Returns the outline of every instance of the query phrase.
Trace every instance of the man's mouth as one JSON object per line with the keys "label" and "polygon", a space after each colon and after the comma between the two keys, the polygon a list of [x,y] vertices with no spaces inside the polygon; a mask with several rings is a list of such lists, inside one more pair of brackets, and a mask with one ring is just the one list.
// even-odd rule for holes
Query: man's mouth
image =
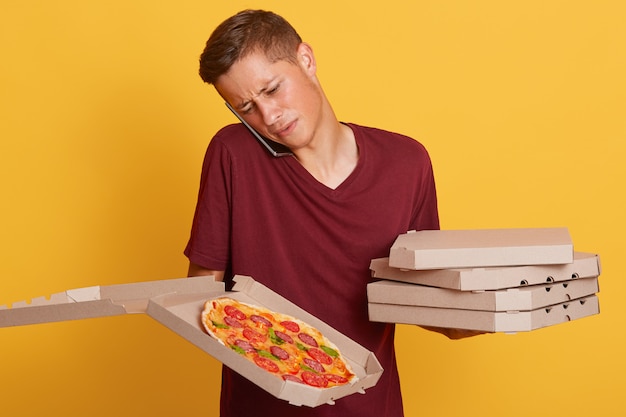
{"label": "man's mouth", "polygon": [[282,125],[281,127],[272,130],[272,134],[278,137],[283,137],[287,136],[295,129],[296,123],[295,121]]}

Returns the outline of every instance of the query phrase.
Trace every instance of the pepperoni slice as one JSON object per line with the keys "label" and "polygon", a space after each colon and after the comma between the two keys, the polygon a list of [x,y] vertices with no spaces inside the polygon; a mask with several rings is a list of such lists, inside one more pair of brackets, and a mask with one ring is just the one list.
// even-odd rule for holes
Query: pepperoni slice
{"label": "pepperoni slice", "polygon": [[224,322],[231,327],[236,328],[243,328],[244,326],[240,321],[236,319],[229,316],[225,316],[224,318]]}
{"label": "pepperoni slice", "polygon": [[247,318],[245,314],[240,310],[235,307],[230,305],[226,305],[224,308],[224,312],[229,316],[236,319],[240,320],[244,320]]}
{"label": "pepperoni slice", "polygon": [[251,315],[250,318],[250,320],[260,325],[267,327],[272,327],[272,323],[266,318],[262,316],[258,315]]}
{"label": "pepperoni slice", "polygon": [[274,334],[279,338],[285,342],[288,343],[293,344],[293,338],[287,334],[280,331],[274,331]]}
{"label": "pepperoni slice", "polygon": [[311,336],[305,333],[300,333],[299,335],[298,333],[298,338],[304,343],[310,346],[317,348],[318,344],[316,340]]}
{"label": "pepperoni slice", "polygon": [[317,361],[323,364],[327,365],[331,365],[333,362],[333,358],[322,350],[315,348],[311,348],[307,350],[308,355],[310,356]]}
{"label": "pepperoni slice", "polygon": [[337,384],[344,384],[350,381],[346,378],[342,376],[333,374],[325,374],[324,376],[329,382]]}
{"label": "pepperoni slice", "polygon": [[290,321],[282,321],[280,324],[286,329],[292,332],[296,333],[300,331],[300,327],[296,322]]}
{"label": "pepperoni slice", "polygon": [[267,336],[260,333],[254,330],[249,328],[245,328],[243,331],[243,336],[251,342],[264,343],[267,338]]}
{"label": "pepperoni slice", "polygon": [[291,381],[303,384],[304,382],[299,378],[293,375],[287,374],[283,375],[282,374],[282,379],[286,381]]}
{"label": "pepperoni slice", "polygon": [[304,371],[302,374],[302,378],[306,384],[316,387],[325,387],[328,385],[328,381],[324,376],[316,374],[316,373],[308,371]]}
{"label": "pepperoni slice", "polygon": [[273,355],[282,360],[285,360],[289,358],[289,353],[283,349],[277,346],[270,346],[270,351]]}
{"label": "pepperoni slice", "polygon": [[257,364],[256,365],[270,372],[275,373],[279,371],[279,369],[278,365],[271,360],[267,358],[259,356],[255,356],[253,361]]}
{"label": "pepperoni slice", "polygon": [[247,341],[240,339],[236,339],[238,340],[235,340],[234,344],[248,353],[255,352],[256,350],[252,345],[252,344]]}
{"label": "pepperoni slice", "polygon": [[303,360],[307,366],[317,373],[324,373],[325,369],[323,365],[319,362],[313,359],[309,358],[303,358]]}

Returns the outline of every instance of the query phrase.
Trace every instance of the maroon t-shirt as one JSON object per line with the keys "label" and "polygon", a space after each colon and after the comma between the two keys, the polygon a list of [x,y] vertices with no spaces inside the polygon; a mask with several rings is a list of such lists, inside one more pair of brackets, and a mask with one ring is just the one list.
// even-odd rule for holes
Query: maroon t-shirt
{"label": "maroon t-shirt", "polygon": [[237,274],[248,275],[321,319],[374,353],[385,370],[377,385],[362,395],[356,394],[337,400],[335,405],[324,405],[314,408],[293,406],[272,396],[229,369],[224,367],[221,406],[221,417],[248,417],[257,415],[286,416],[321,416],[398,417],[403,415],[399,381],[394,349],[394,325],[368,321],[366,285],[371,279],[369,264],[371,259],[388,256],[390,247],[398,235],[407,231],[439,228],[435,187],[430,159],[424,147],[413,139],[386,131],[349,124],[354,133],[359,150],[359,162],[348,178],[334,190],[319,182],[293,157],[273,158],[260,146],[241,124],[226,126],[213,138],[208,148],[203,166],[199,196],[190,239],[184,252],[192,262],[210,269],[227,271],[227,277]]}

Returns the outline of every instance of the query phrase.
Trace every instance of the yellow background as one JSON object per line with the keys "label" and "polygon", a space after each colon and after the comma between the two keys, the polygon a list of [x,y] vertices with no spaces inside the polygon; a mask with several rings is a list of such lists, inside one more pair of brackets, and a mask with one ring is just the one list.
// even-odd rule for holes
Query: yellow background
{"label": "yellow background", "polygon": [[[568,226],[577,251],[599,252],[603,263],[599,315],[550,328],[512,335],[497,334],[454,342],[411,326],[400,326],[397,341],[407,416],[617,416],[626,412],[623,377],[626,373],[624,215],[626,112],[626,7],[623,1],[485,0],[463,1],[283,1],[3,0],[0,7],[0,305],[79,287],[182,277],[186,272],[185,246],[195,203],[201,162],[207,142],[220,126],[234,121],[216,94],[197,77],[197,59],[210,32],[221,20],[246,7],[273,9],[288,18],[316,51],[320,77],[341,120],[376,126],[414,136],[429,148],[436,173],[443,229]],[[0,329],[0,415],[128,416],[218,415],[219,363],[147,316],[137,315]]]}

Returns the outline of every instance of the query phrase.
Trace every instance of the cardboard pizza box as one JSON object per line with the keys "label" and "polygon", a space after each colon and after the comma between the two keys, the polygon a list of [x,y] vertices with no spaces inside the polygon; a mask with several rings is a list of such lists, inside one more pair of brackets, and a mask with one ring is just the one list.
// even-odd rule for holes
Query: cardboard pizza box
{"label": "cardboard pizza box", "polygon": [[599,255],[591,253],[574,252],[573,263],[550,265],[536,265],[505,267],[494,267],[462,268],[431,270],[413,270],[396,268],[389,266],[389,258],[380,258],[372,260],[370,266],[373,278],[377,278],[465,291],[486,290],[493,290],[523,286],[566,281],[579,278],[587,278],[600,276],[601,268]]}
{"label": "cardboard pizza box", "polygon": [[399,235],[391,247],[389,257],[389,266],[413,270],[480,267],[560,264],[573,263],[573,244],[567,228],[520,228],[516,229],[445,230],[430,230],[414,231]]}
{"label": "cardboard pizza box", "polygon": [[488,332],[497,332],[514,333],[534,330],[594,315],[599,313],[599,303],[596,294],[550,306],[528,311],[495,312],[489,311],[403,305],[368,303],[370,317],[372,321],[472,330]]}
{"label": "cardboard pizza box", "polygon": [[155,296],[170,293],[192,293],[212,291],[224,291],[224,284],[207,277],[185,278],[103,286],[95,286],[69,290],[53,294],[48,297],[40,297],[27,301],[16,302],[9,306],[0,306],[0,327],[5,327],[83,319],[146,312],[149,299]]}
{"label": "cardboard pizza box", "polygon": [[367,286],[368,303],[448,308],[468,310],[497,311],[528,311],[561,303],[586,296],[596,294],[599,290],[597,277],[571,280],[563,282],[489,291],[461,291],[452,289],[431,287],[420,285],[384,280],[371,283]]}
{"label": "cardboard pizza box", "polygon": [[[374,354],[334,329],[249,277],[237,276],[233,291],[226,291],[224,283],[215,281],[212,277],[199,277],[73,289],[46,297],[35,298],[29,302],[23,301],[0,307],[0,327],[5,327],[137,313],[145,313],[215,358],[277,397],[293,404],[313,407],[334,401],[348,395],[360,393],[376,384],[383,370]],[[338,347],[359,378],[354,384],[323,389],[319,389],[281,379],[268,373],[214,339],[204,330],[200,321],[202,308],[205,300],[226,295],[296,317],[316,327]]]}
{"label": "cardboard pizza box", "polygon": [[320,320],[251,278],[246,276],[236,276],[233,291],[228,296],[243,302],[263,307],[295,317],[317,328],[331,341],[336,344],[359,379],[352,385],[337,386],[325,389],[319,389],[291,381],[284,381],[280,378],[266,372],[231,349],[224,346],[207,334],[199,319],[205,302],[217,294],[165,295],[151,299],[148,307],[147,314],[234,370],[247,378],[276,397],[288,401],[292,404],[313,407],[327,403],[333,404],[335,400],[357,392],[362,393],[376,384],[383,370],[374,354]]}

